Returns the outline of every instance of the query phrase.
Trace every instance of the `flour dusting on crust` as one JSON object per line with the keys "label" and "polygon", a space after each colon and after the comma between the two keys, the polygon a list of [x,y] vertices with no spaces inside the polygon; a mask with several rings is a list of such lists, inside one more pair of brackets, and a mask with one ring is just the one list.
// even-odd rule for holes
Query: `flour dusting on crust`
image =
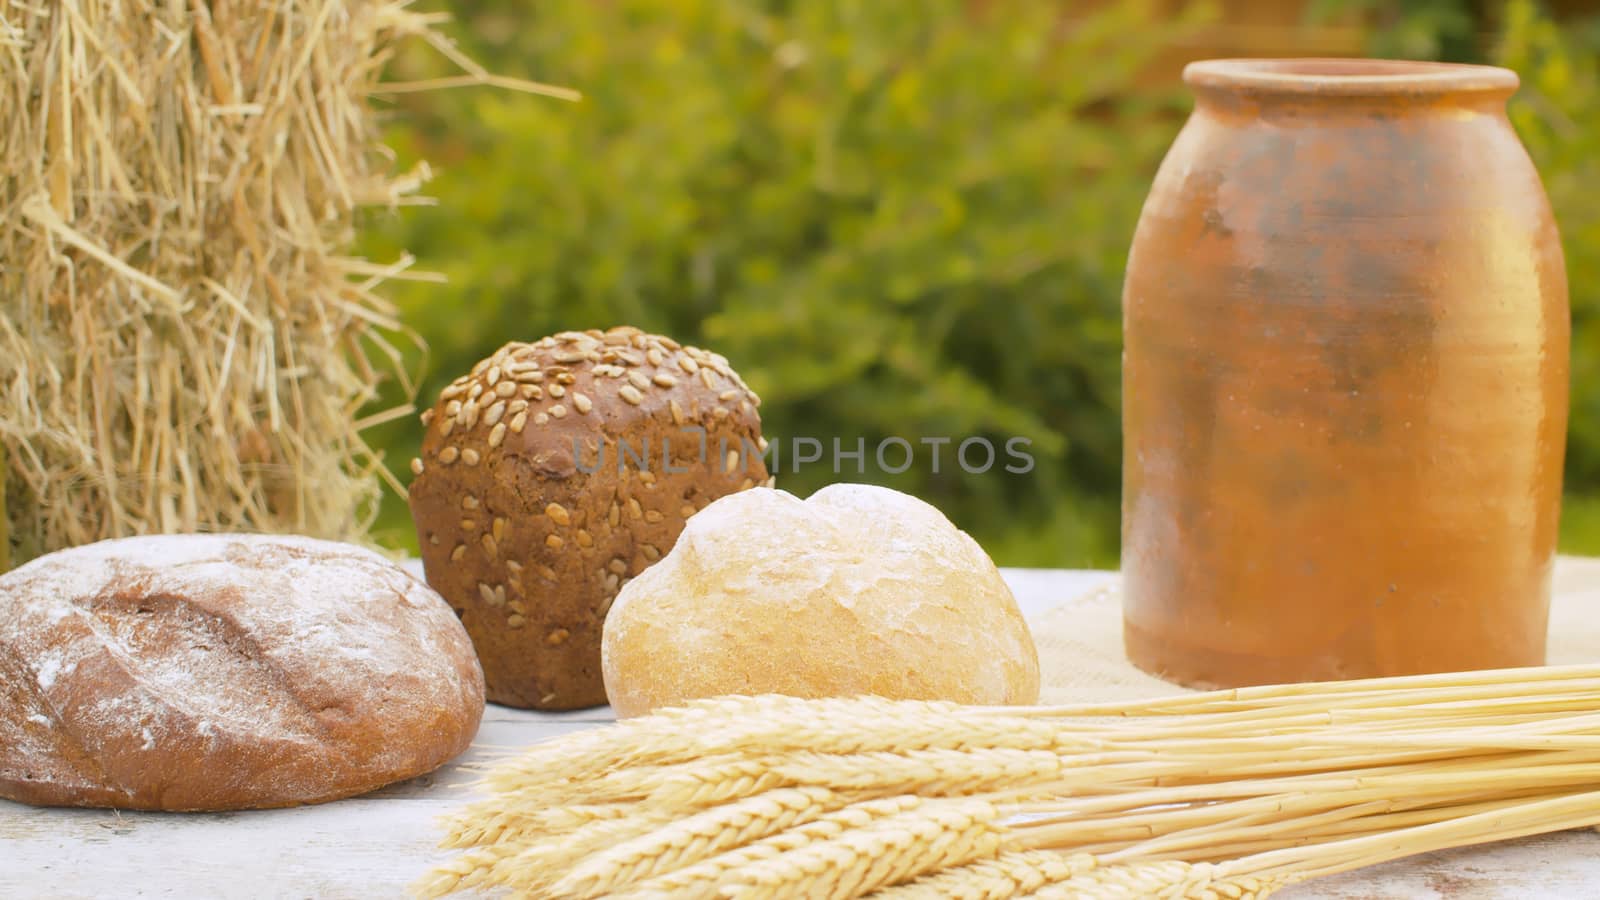
{"label": "flour dusting on crust", "polygon": [[477,727],[483,704],[482,676],[465,631],[447,604],[423,582],[376,554],[354,546],[301,538],[246,535],[189,535],[130,538],[103,542],[42,557],[0,578],[0,748],[0,795],[34,803],[173,809],[208,809],[287,805],[349,795],[430,770],[465,748]]}

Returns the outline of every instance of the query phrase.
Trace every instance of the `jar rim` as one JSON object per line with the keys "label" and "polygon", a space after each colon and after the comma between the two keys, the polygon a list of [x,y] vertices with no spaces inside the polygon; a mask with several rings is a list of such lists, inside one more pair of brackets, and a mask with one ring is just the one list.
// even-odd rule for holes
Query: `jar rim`
{"label": "jar rim", "polygon": [[1182,72],[1185,83],[1198,90],[1315,96],[1355,96],[1434,95],[1481,93],[1509,95],[1517,90],[1520,80],[1513,70],[1487,65],[1362,58],[1309,57],[1305,58],[1239,58],[1206,60],[1189,63]]}

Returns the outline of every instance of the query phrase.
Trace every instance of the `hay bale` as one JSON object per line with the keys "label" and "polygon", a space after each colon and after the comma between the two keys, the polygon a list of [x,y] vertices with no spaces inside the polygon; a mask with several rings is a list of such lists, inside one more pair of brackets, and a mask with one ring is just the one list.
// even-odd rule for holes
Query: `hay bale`
{"label": "hay bale", "polygon": [[374,515],[383,467],[361,437],[360,411],[374,397],[381,370],[403,374],[391,338],[402,333],[390,306],[373,292],[384,280],[401,275],[409,260],[382,267],[348,256],[361,207],[400,204],[421,180],[385,166],[369,97],[395,39],[429,32],[432,20],[397,3],[362,0],[67,0],[45,3],[0,0],[0,203],[0,441],[7,529],[0,546],[17,561],[60,547],[135,533],[232,530],[289,531],[336,539],[360,539]]}

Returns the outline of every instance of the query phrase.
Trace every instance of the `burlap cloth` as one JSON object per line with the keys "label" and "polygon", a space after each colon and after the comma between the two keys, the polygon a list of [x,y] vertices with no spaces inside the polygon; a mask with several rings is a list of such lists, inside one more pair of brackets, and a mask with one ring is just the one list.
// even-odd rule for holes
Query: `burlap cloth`
{"label": "burlap cloth", "polygon": [[[1138,670],[1127,661],[1123,653],[1119,581],[1112,575],[1103,586],[1061,601],[1030,620],[1041,663],[1041,703],[1071,703],[1147,698],[1185,690]],[[1600,662],[1600,558],[1560,557],[1554,572],[1547,662],[1551,665]]]}

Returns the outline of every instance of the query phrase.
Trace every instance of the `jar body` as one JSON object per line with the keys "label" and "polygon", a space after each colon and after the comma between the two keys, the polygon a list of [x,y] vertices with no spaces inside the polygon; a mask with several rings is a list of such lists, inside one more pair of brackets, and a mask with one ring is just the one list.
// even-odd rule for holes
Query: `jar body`
{"label": "jar body", "polygon": [[1396,96],[1240,91],[1211,82],[1160,169],[1136,231],[1125,286],[1123,556],[1126,645],[1135,665],[1185,684],[1215,687],[1543,664],[1559,508],[1568,398],[1568,291],[1558,237],[1538,175],[1503,113],[1504,96],[1399,91]]}

